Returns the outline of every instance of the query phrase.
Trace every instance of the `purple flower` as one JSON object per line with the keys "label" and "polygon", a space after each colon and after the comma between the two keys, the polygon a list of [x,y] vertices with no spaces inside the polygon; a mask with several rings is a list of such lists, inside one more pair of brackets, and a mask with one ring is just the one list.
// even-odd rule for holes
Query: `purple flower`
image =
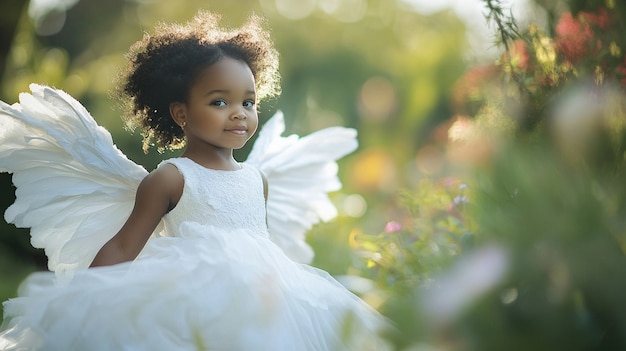
{"label": "purple flower", "polygon": [[468,200],[466,196],[464,195],[460,196],[456,196],[453,201],[455,206],[464,203],[468,203]]}

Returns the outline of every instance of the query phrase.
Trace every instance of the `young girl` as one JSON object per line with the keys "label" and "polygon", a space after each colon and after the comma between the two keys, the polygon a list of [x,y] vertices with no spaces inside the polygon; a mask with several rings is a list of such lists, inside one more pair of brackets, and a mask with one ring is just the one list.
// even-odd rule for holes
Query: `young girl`
{"label": "young girl", "polygon": [[0,350],[381,350],[386,347],[377,334],[387,324],[382,317],[324,272],[288,258],[310,260],[310,250],[301,239],[302,232],[325,215],[329,205],[326,192],[337,188],[335,160],[356,147],[351,129],[330,128],[305,138],[280,138],[282,120],[268,121],[245,164],[235,161],[231,153],[249,140],[258,127],[256,101],[278,93],[277,54],[255,16],[239,30],[227,31],[218,27],[218,16],[202,12],[186,25],[162,25],[131,48],[130,61],[121,89],[130,105],[127,122],[143,127],[146,148],[153,141],[160,149],[186,145],[182,156],[164,161],[150,174],[124,157],[113,145],[108,132],[97,126],[82,106],[63,92],[42,86],[31,85],[32,94],[21,94],[19,105],[0,104],[0,170],[13,173],[17,200],[5,214],[7,221],[31,228],[32,245],[45,248],[51,272],[34,273],[20,286],[19,297],[5,302],[4,330],[0,335]]}

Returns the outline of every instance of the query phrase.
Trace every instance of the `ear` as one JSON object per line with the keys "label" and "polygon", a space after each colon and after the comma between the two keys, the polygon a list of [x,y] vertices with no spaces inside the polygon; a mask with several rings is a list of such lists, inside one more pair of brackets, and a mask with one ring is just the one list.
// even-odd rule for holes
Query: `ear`
{"label": "ear", "polygon": [[182,127],[186,124],[186,107],[184,103],[180,102],[172,102],[169,107],[170,114],[172,118],[178,125]]}

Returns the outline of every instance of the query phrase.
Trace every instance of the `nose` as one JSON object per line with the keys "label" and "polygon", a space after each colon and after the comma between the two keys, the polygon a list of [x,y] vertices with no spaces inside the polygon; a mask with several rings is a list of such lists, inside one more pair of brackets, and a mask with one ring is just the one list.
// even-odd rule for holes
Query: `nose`
{"label": "nose", "polygon": [[234,112],[231,116],[232,119],[242,120],[246,120],[247,118],[247,116],[245,112],[240,110],[236,110],[238,111],[234,111]]}

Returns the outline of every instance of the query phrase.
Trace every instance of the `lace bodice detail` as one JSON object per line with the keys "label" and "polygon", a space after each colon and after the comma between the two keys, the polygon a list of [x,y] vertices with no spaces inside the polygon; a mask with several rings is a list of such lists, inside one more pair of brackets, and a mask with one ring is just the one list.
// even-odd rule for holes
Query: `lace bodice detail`
{"label": "lace bodice detail", "polygon": [[265,214],[265,201],[263,191],[263,181],[259,170],[252,166],[243,164],[241,170],[231,171],[215,170],[204,167],[187,158],[174,158],[162,162],[174,164],[184,177],[184,187],[182,195],[177,205],[164,218],[165,227],[167,235],[180,235],[178,229],[183,222],[189,221],[212,226],[227,230],[242,229],[250,229],[257,232],[267,233]]}

